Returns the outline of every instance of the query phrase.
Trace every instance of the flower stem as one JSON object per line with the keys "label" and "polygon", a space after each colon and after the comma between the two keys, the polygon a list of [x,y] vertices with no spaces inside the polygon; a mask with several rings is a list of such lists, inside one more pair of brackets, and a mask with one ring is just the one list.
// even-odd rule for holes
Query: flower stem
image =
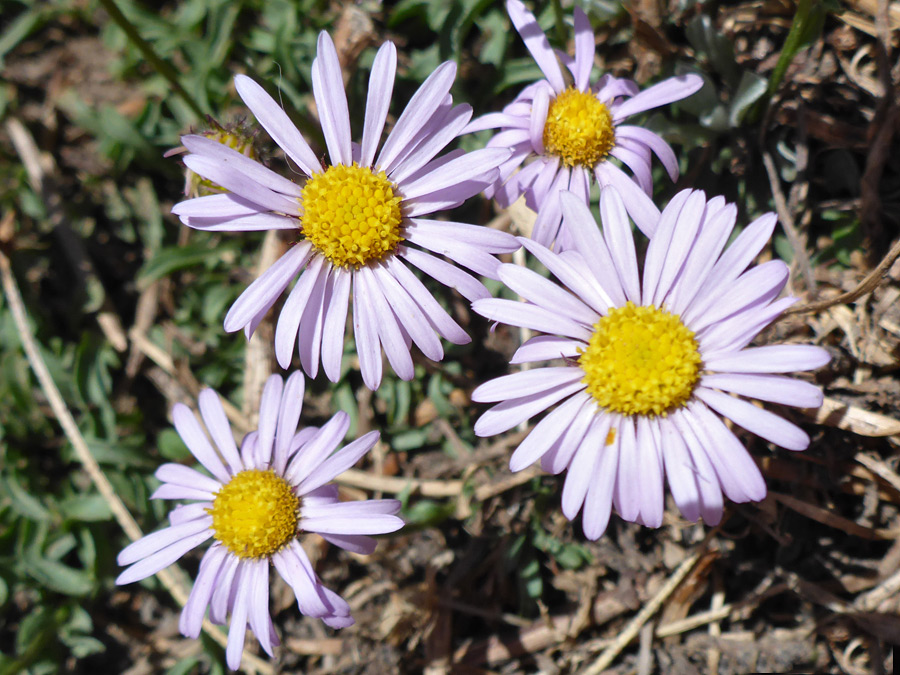
{"label": "flower stem", "polygon": [[168,81],[175,91],[188,105],[199,118],[204,118],[204,113],[194,99],[181,85],[178,80],[178,74],[172,66],[157,55],[151,44],[141,37],[134,25],[130,22],[112,0],[100,0],[100,4],[105,8],[111,18],[125,33],[131,42],[135,44],[149,63]]}

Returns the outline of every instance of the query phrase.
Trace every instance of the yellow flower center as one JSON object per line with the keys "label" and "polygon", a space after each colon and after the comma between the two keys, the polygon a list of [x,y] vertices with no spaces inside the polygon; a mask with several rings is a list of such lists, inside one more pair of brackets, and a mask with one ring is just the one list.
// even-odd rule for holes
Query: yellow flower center
{"label": "yellow flower center", "polygon": [[543,135],[543,144],[547,153],[559,156],[567,167],[580,165],[591,169],[606,157],[615,144],[615,129],[609,109],[590,92],[582,92],[571,86],[550,102]]}
{"label": "yellow flower center", "polygon": [[360,167],[355,162],[352,166],[338,165],[331,166],[321,173],[314,174],[303,188],[300,200],[303,211],[302,226],[305,237],[336,266],[358,268],[372,262],[377,262],[392,252],[403,239],[401,235],[401,197],[396,194],[396,187],[383,172],[375,173],[367,167]]}
{"label": "yellow flower center", "polygon": [[601,407],[626,415],[667,415],[668,411],[683,405],[688,401],[699,378],[702,363],[694,333],[683,324],[678,316],[652,306],[637,306],[630,302],[624,307],[611,309],[608,315],[597,322],[588,347],[581,352],[578,362],[585,374],[587,390]]}
{"label": "yellow flower center", "polygon": [[214,537],[240,558],[260,558],[270,556],[279,550],[296,536],[300,501],[286,481],[271,470],[246,470],[239,473],[215,495],[212,508],[208,510],[213,519]]}

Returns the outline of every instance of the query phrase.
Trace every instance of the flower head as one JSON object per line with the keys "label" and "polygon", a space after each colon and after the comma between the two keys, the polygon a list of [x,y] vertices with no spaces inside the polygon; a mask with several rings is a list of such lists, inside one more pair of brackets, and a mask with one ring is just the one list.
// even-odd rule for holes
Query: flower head
{"label": "flower head", "polygon": [[498,378],[479,386],[471,397],[479,402],[499,402],[479,419],[474,429],[481,437],[501,433],[560,403],[539,422],[511,456],[510,468],[517,472],[540,458],[544,469],[556,474],[568,469],[562,494],[562,512],[571,520],[583,509],[583,529],[592,540],[604,533],[613,505],[623,519],[654,527],[662,523],[665,476],[679,510],[689,519],[719,523],[724,495],[736,502],[763,499],[767,491],[761,473],[741,442],[722,421],[723,417],[767,440],[790,450],[805,450],[810,439],[802,429],[775,414],[731,394],[803,408],[820,407],[824,396],[815,385],[779,374],[817,368],[830,361],[827,351],[811,345],[748,346],[758,333],[797,299],[779,296],[788,279],[788,267],[778,259],[747,269],[771,236],[777,217],[769,213],[755,220],[725,249],[735,224],[736,208],[720,197],[708,201],[702,191],[680,191],[663,210],[653,229],[641,275],[626,206],[614,188],[605,188],[600,199],[602,234],[580,196],[562,192],[562,212],[575,247],[558,254],[529,239],[522,243],[561,282],[562,286],[518,265],[501,265],[499,278],[527,302],[485,298],[474,303],[474,310],[490,319],[544,333],[525,342],[513,356],[513,364],[563,359],[563,365],[534,368]]}
{"label": "flower head", "polygon": [[[594,36],[587,17],[579,7],[574,9],[575,59],[553,51],[533,15],[520,0],[507,0],[508,15],[546,78],[527,86],[501,113],[490,113],[469,124],[466,133],[495,127],[498,131],[486,147],[512,148],[514,154],[500,166],[500,176],[485,193],[505,208],[524,194],[527,205],[538,213],[531,238],[548,247],[558,238],[562,249],[572,244],[568,235],[561,228],[560,190],[571,190],[587,203],[592,182],[615,186],[627,201],[635,204],[635,223],[649,235],[659,213],[643,192],[652,196],[651,153],[656,154],[673,180],[678,176],[678,163],[670,146],[653,131],[624,123],[633,115],[686,98],[702,87],[702,79],[694,74],[670,78],[641,91],[634,82],[605,75],[592,84],[590,78],[595,52]],[[609,159],[614,158],[633,171],[634,181]],[[574,80],[568,84],[556,56],[559,56]]]}
{"label": "flower head", "polygon": [[176,404],[172,411],[176,430],[197,460],[210,472],[211,476],[179,464],[162,465],[155,475],[163,483],[152,498],[190,500],[194,503],[177,507],[169,513],[170,526],[146,536],[126,547],[119,555],[118,564],[130,566],[116,580],[117,585],[134,582],[157,573],[206,540],[215,540],[202,558],[197,579],[180,618],[180,631],[187,636],[197,638],[207,607],[213,623],[224,624],[229,613],[231,618],[226,654],[229,667],[238,668],[248,624],[268,655],[278,642],[268,609],[268,580],[270,563],[294,591],[301,613],[321,619],[335,629],[353,624],[349,606],[340,596],[323,586],[298,540],[300,533],[314,532],[335,545],[356,553],[369,554],[376,548],[372,535],[396,531],[402,527],[397,499],[339,502],[337,487],[329,481],[353,465],[377,442],[378,432],[371,432],[335,452],[349,426],[349,417],[341,411],[320,428],[308,427],[298,431],[304,388],[303,374],[296,372],[284,383],[280,376],[271,375],[263,391],[258,430],[247,435],[238,449],[217,393],[207,388],[199,396],[200,413],[216,451],[193,413],[184,404]]}
{"label": "flower head", "polygon": [[411,342],[433,361],[444,357],[439,336],[459,345],[471,340],[408,267],[414,267],[472,300],[490,295],[476,278],[433,254],[443,255],[477,273],[494,277],[498,262],[491,254],[514,251],[519,245],[510,234],[474,225],[429,219],[422,216],[458,206],[497,179],[497,167],[510,156],[510,149],[488,148],[469,153],[455,151],[436,157],[471,120],[470,105],[453,105],[450,90],[457,67],[449,62],[440,65],[416,92],[378,151],[389,107],[396,68],[396,48],[387,42],[377,52],[371,73],[361,144],[352,143],[348,106],[335,48],[330,37],[322,32],[312,67],[313,91],[331,164],[324,166],[278,104],[253,79],[240,75],[234,79],[237,91],[258,120],[306,180],[300,185],[227,147],[198,135],[181,139],[191,154],[183,158],[187,167],[227,192],[181,202],[172,209],[189,227],[214,231],[287,229],[297,231],[298,242],[245,290],[225,316],[225,331],[245,330],[248,337],[295,278],[296,282],[283,307],[275,330],[275,353],[280,366],[289,368],[295,344],[305,373],[315,378],[320,363],[331,381],[339,379],[348,306],[352,301],[354,334],[364,383],[375,390],[382,379],[381,347],[394,370],[403,379],[412,379]]}

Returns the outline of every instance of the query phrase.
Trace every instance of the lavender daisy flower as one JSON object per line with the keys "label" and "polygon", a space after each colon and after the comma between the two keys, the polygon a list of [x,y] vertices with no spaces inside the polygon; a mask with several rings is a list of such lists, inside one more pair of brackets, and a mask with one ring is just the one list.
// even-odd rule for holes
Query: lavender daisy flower
{"label": "lavender daisy flower", "polygon": [[477,279],[434,254],[443,255],[479,274],[494,276],[498,262],[492,254],[513,251],[520,246],[510,234],[471,224],[433,220],[423,217],[459,205],[497,179],[497,167],[510,156],[510,149],[488,148],[466,154],[458,150],[436,157],[464,128],[472,115],[470,105],[453,106],[449,91],[455,76],[456,64],[445,62],[420,86],[377,153],[390,102],[396,66],[396,48],[387,42],[378,51],[371,72],[361,145],[351,142],[348,106],[335,47],[327,33],[321,32],[312,71],[313,91],[331,163],[324,167],[279,105],[254,81],[240,74],[234,81],[239,94],[261,124],[307,180],[301,186],[215,141],[198,136],[182,137],[190,154],[183,159],[188,168],[229,192],[180,202],[172,210],[190,227],[213,231],[296,230],[303,238],[245,290],[225,316],[224,327],[229,333],[243,328],[249,336],[293,279],[298,278],[276,323],[275,354],[283,369],[290,366],[295,341],[304,372],[315,378],[320,360],[330,381],[339,379],[347,310],[352,298],[354,335],[364,383],[375,390],[382,379],[381,346],[395,372],[405,380],[413,378],[412,342],[431,360],[444,358],[439,336],[459,345],[471,339],[440,305],[409,267],[414,267],[472,300],[490,295]]}
{"label": "lavender daisy flower", "polygon": [[[508,15],[546,78],[527,86],[502,112],[488,114],[470,123],[465,132],[496,128],[500,131],[488,142],[487,148],[511,148],[514,154],[501,165],[499,177],[485,193],[506,208],[524,194],[528,206],[538,213],[531,238],[548,247],[560,236],[559,246],[567,247],[571,244],[561,227],[560,190],[570,190],[587,203],[592,182],[615,186],[626,200],[641,206],[635,213],[635,223],[649,236],[659,213],[643,193],[652,195],[651,152],[659,158],[672,180],[678,178],[678,164],[672,148],[656,133],[624,122],[633,115],[686,98],[700,89],[704,81],[697,75],[684,75],[663,80],[641,92],[634,82],[605,75],[592,84],[590,78],[596,43],[587,16],[579,7],[574,9],[575,59],[553,51],[533,15],[520,0],[507,0]],[[633,172],[637,184],[610,160],[615,157]],[[558,55],[575,80],[568,85],[557,59]]]}
{"label": "lavender daisy flower", "polygon": [[155,475],[163,482],[152,498],[194,500],[169,512],[170,526],[146,536],[126,547],[118,556],[118,564],[130,566],[115,580],[118,585],[134,582],[157,573],[206,540],[215,539],[201,560],[198,576],[180,618],[179,628],[185,636],[197,638],[207,607],[211,621],[222,625],[231,613],[226,655],[229,668],[238,669],[248,624],[268,655],[279,644],[268,609],[269,568],[271,563],[295,593],[301,613],[321,619],[335,629],[353,624],[348,603],[321,583],[297,538],[302,532],[314,532],[343,549],[369,555],[376,548],[372,535],[397,531],[404,523],[397,515],[401,502],[389,499],[339,503],[337,487],[328,481],[355,464],[377,441],[379,432],[371,432],[335,452],[349,425],[348,414],[340,412],[320,428],[310,427],[297,431],[305,386],[302,373],[294,372],[284,384],[281,376],[271,375],[262,394],[258,430],[247,435],[238,450],[220,400],[211,388],[199,395],[199,411],[218,452],[213,448],[194,414],[182,403],[172,409],[175,428],[191,452],[213,477],[174,462],[161,466]]}
{"label": "lavender daisy flower", "polygon": [[522,243],[562,283],[562,287],[532,271],[515,265],[501,265],[499,278],[528,302],[493,299],[476,300],[473,309],[489,319],[546,333],[528,340],[515,353],[512,364],[563,358],[563,365],[536,368],[497,378],[478,387],[471,398],[481,402],[500,402],[480,417],[474,429],[482,437],[504,432],[559,403],[557,407],[540,420],[511,456],[510,469],[517,472],[540,458],[543,469],[556,474],[568,469],[562,493],[562,512],[571,520],[582,510],[585,536],[595,540],[605,532],[613,505],[623,519],[658,528],[663,519],[665,475],[677,506],[689,520],[718,524],[723,510],[723,494],[735,502],[762,500],[767,492],[763,477],[743,445],[723,422],[722,417],[790,451],[807,449],[810,439],[802,429],[775,414],[731,394],[803,408],[820,407],[824,397],[817,386],[778,374],[818,368],[830,361],[827,351],[810,345],[747,346],[754,337],[797,299],[778,297],[788,278],[788,267],[778,259],[746,269],[769,239],[777,220],[774,214],[765,214],[746,227],[727,250],[723,250],[735,224],[736,208],[720,197],[707,201],[702,191],[680,191],[663,210],[648,247],[641,277],[626,206],[614,188],[605,188],[599,198],[603,233],[579,195],[562,192],[562,211],[576,248],[558,254],[529,239]]}

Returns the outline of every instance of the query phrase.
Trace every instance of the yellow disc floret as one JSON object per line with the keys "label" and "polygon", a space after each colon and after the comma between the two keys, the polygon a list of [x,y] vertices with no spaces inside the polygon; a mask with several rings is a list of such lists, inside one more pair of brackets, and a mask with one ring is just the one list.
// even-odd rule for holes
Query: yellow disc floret
{"label": "yellow disc floret", "polygon": [[240,558],[260,558],[272,555],[293,539],[297,534],[299,500],[285,480],[270,470],[245,470],[235,475],[215,496],[212,508],[208,510],[213,519],[214,537]]}
{"label": "yellow disc floret", "polygon": [[581,352],[578,361],[585,374],[587,390],[601,407],[625,415],[666,416],[668,412],[685,404],[690,397],[699,378],[702,362],[694,333],[682,323],[678,316],[653,306],[637,306],[630,301],[624,307],[611,309],[608,315],[597,322],[588,347]]}
{"label": "yellow disc floret", "polygon": [[403,239],[401,232],[402,215],[400,206],[401,198],[396,192],[396,186],[382,173],[354,164],[350,166],[332,165],[323,172],[314,174],[304,186],[300,200],[303,212],[301,219],[304,236],[335,266],[357,268],[380,260],[392,252]]}
{"label": "yellow disc floret", "polygon": [[615,129],[610,111],[605,104],[601,103],[593,93],[580,91],[571,86],[557,96],[550,104],[543,134],[543,142],[546,153],[559,156],[564,164],[570,168],[577,165],[592,168],[606,157],[615,144]]}

